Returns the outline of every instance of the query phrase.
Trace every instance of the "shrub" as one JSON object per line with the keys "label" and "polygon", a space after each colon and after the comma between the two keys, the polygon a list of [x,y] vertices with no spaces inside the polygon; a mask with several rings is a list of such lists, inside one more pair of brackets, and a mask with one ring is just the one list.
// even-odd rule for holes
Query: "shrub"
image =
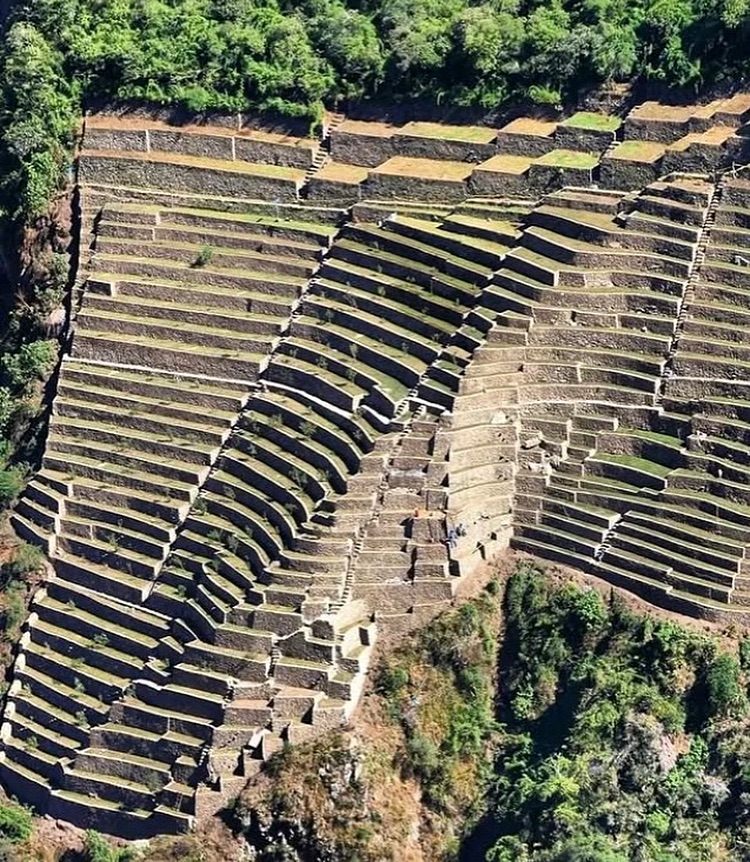
{"label": "shrub", "polygon": [[745,673],[750,669],[750,637],[745,636],[740,642],[739,647],[739,657],[740,665]]}
{"label": "shrub", "polygon": [[51,371],[56,361],[58,346],[56,341],[48,340],[39,340],[22,345],[15,353],[10,353],[2,358],[2,371],[12,388],[25,392],[33,381],[45,379]]}
{"label": "shrub", "polygon": [[408,685],[409,677],[407,670],[400,666],[385,665],[382,669],[379,675],[376,685],[377,691],[388,699],[395,697]]}
{"label": "shrub", "polygon": [[705,675],[706,703],[708,719],[732,717],[740,717],[747,709],[747,699],[743,689],[741,672],[737,659],[727,653],[719,655],[708,668]]}
{"label": "shrub", "polygon": [[208,265],[212,260],[214,256],[214,249],[208,245],[204,245],[200,251],[195,261],[195,267],[202,267]]}
{"label": "shrub", "polygon": [[20,843],[29,839],[32,833],[32,817],[29,810],[19,805],[13,804],[2,804],[0,808],[0,837],[12,843]]}
{"label": "shrub", "polygon": [[93,830],[88,830],[85,835],[83,857],[86,862],[116,862],[118,855],[116,851],[102,835]]}
{"label": "shrub", "polygon": [[14,467],[7,469],[0,469],[0,509],[10,506],[20,495],[24,486],[24,471],[18,467]]}
{"label": "shrub", "polygon": [[5,598],[6,605],[2,613],[4,639],[7,641],[15,640],[18,632],[17,630],[24,620],[26,612],[25,597],[25,589],[20,583],[16,582],[6,589]]}
{"label": "shrub", "polygon": [[42,567],[45,558],[43,553],[38,547],[22,541],[16,546],[10,559],[0,567],[0,585],[7,585],[9,581],[21,579]]}

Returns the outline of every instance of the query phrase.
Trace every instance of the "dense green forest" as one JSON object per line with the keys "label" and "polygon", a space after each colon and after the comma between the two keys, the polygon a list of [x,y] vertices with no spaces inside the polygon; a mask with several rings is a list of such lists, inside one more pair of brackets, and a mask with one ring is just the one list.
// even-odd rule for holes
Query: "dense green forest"
{"label": "dense green forest", "polygon": [[509,581],[504,604],[504,633],[498,679],[498,714],[501,724],[483,827],[497,837],[486,857],[488,861],[535,860],[619,862],[738,859],[750,858],[750,751],[746,725],[749,640],[741,640],[737,656],[713,638],[672,622],[632,613],[614,592],[608,605],[599,593],[571,585],[555,586],[534,567],[521,567]]}
{"label": "dense green forest", "polygon": [[491,0],[172,0],[28,0],[16,3],[8,20],[0,62],[0,176],[4,185],[2,199],[9,214],[26,218],[41,214],[68,164],[71,135],[83,101],[116,98],[184,107],[192,111],[255,108],[271,109],[316,120],[323,105],[358,98],[423,98],[445,105],[474,105],[489,109],[517,97],[554,105],[600,82],[640,78],[696,87],[725,80],[739,82],[748,74],[746,44],[750,29],[750,8],[745,0],[550,0]]}

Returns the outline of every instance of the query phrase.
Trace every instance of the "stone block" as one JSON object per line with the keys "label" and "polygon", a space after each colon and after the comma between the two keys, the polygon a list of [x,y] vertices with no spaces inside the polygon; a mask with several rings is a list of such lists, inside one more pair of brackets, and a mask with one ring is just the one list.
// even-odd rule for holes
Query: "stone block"
{"label": "stone block", "polygon": [[431,201],[436,200],[459,201],[468,196],[468,180],[472,173],[472,165],[467,163],[414,158],[402,156],[396,156],[369,172],[366,184],[367,196],[379,199],[420,200]]}
{"label": "stone block", "polygon": [[541,156],[555,148],[554,136],[558,122],[521,117],[514,120],[501,128],[497,134],[496,145],[498,153],[531,159]]}
{"label": "stone block", "polygon": [[154,152],[177,153],[184,155],[197,156],[219,160],[234,160],[232,135],[222,135],[189,131],[181,131],[177,129],[149,129],[148,133],[149,149]]}

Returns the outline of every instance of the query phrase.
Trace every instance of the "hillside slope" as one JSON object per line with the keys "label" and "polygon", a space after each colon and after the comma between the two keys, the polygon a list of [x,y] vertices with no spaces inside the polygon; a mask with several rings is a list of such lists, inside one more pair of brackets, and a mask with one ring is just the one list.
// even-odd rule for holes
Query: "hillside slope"
{"label": "hillside slope", "polygon": [[242,795],[234,812],[261,860],[281,858],[296,860],[456,859],[491,862],[589,860],[613,862],[744,859],[748,851],[746,754],[748,638],[718,638],[626,606],[620,597],[520,562],[501,595],[494,590],[437,619],[380,666],[376,691],[352,733],[280,756],[270,773]]}

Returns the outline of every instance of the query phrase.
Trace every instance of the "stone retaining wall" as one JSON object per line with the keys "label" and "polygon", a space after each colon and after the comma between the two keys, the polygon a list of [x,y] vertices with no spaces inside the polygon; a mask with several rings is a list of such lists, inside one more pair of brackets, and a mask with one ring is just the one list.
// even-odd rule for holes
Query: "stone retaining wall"
{"label": "stone retaining wall", "polygon": [[469,190],[466,180],[436,180],[405,175],[381,173],[370,173],[366,183],[366,194],[371,197],[381,199],[433,201],[437,200],[458,202],[469,196]]}
{"label": "stone retaining wall", "polygon": [[197,165],[130,159],[126,157],[107,157],[84,154],[79,161],[79,178],[81,182],[91,184],[165,188],[203,194],[230,197],[259,198],[268,200],[277,199],[288,201],[297,201],[301,180],[297,180],[224,170]]}

